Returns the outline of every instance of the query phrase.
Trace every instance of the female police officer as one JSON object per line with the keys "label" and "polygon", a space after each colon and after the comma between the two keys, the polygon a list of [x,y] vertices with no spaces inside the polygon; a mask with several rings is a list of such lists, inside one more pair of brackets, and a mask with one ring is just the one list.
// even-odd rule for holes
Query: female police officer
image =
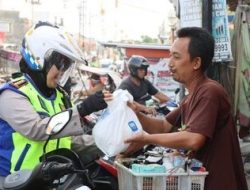
{"label": "female police officer", "polygon": [[83,131],[81,127],[80,117],[105,108],[107,105],[105,101],[111,94],[104,94],[100,92],[89,97],[78,105],[73,108],[65,92],[60,86],[66,82],[71,71],[75,61],[84,61],[80,50],[73,42],[71,36],[57,27],[48,23],[40,22],[29,30],[26,34],[23,40],[21,51],[22,58],[20,62],[20,66],[21,74],[16,76],[10,83],[7,83],[0,88],[0,176],[6,176],[12,172],[22,169],[32,169],[38,164],[39,158],[42,154],[42,149],[45,141],[48,137],[45,132],[46,126],[51,116],[66,109],[72,109],[72,114],[71,119],[62,132],[56,136],[49,143],[50,151],[58,147],[71,148],[72,140],[71,136],[81,135]]}

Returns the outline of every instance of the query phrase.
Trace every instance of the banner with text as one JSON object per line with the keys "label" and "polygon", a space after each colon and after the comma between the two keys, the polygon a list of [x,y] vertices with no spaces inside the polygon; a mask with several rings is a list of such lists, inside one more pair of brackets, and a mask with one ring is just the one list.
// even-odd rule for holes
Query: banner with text
{"label": "banner with text", "polygon": [[180,0],[180,26],[183,27],[193,26],[202,27],[202,0]]}
{"label": "banner with text", "polygon": [[215,41],[215,52],[213,61],[216,62],[224,62],[231,61],[232,59],[230,36],[229,29],[227,11],[226,13],[227,8],[226,4],[226,0],[213,0],[212,15],[212,33],[214,37]]}

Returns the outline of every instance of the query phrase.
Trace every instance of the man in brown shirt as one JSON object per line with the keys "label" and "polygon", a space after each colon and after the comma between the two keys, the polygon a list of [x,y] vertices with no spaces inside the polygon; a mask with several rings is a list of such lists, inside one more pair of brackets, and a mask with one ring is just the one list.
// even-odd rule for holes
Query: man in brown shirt
{"label": "man in brown shirt", "polygon": [[[178,108],[171,112],[166,116],[166,120],[161,120],[146,116],[140,113],[137,113],[145,131],[148,132],[129,139],[125,142],[132,143],[126,153],[130,152],[134,149],[134,145],[143,144],[157,144],[168,147],[175,148],[182,148],[193,151],[194,157],[202,161],[209,173],[205,181],[205,190],[247,190],[246,180],[244,174],[236,128],[231,113],[231,107],[227,93],[219,83],[208,78],[205,73],[206,69],[212,61],[214,54],[214,39],[208,32],[201,28],[193,27],[181,28],[177,33],[177,37],[171,49],[171,54],[169,66],[172,76],[175,80],[183,84],[187,88],[189,95],[183,100]],[[182,129],[180,132],[167,133],[174,127],[178,127]]]}

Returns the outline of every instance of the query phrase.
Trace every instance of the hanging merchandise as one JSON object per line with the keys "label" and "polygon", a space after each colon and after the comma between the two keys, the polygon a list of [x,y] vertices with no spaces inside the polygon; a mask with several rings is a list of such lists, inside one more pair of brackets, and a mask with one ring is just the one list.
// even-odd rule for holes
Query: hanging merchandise
{"label": "hanging merchandise", "polygon": [[227,62],[232,61],[232,56],[230,38],[228,21],[227,12],[226,13],[227,8],[226,4],[226,0],[213,0],[212,9],[212,33],[215,40],[215,53],[213,61],[216,62]]}
{"label": "hanging merchandise", "polygon": [[232,42],[237,69],[236,78],[236,88],[235,93],[236,111],[238,114],[239,123],[240,127],[239,136],[245,141],[250,141],[250,43],[249,45],[250,37],[250,6],[242,5],[237,8],[236,13],[235,32],[233,36],[233,40]]}

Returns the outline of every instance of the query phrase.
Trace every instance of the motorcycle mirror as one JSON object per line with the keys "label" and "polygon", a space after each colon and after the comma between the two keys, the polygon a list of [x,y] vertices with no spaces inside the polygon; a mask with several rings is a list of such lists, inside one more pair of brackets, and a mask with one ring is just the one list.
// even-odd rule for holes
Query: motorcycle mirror
{"label": "motorcycle mirror", "polygon": [[173,93],[178,94],[180,90],[180,89],[181,88],[176,88],[175,92]]}
{"label": "motorcycle mirror", "polygon": [[49,135],[48,139],[46,141],[43,147],[43,160],[45,163],[46,159],[46,148],[49,141],[52,135],[57,134],[64,129],[64,128],[70,120],[71,119],[72,111],[73,110],[68,110],[58,113],[50,118],[49,122],[48,122],[46,130],[46,134]]}
{"label": "motorcycle mirror", "polygon": [[62,131],[65,126],[66,126],[70,119],[72,114],[72,110],[68,110],[61,112],[51,117],[48,123],[46,130],[46,134],[51,136],[52,135],[57,134],[61,131]]}

